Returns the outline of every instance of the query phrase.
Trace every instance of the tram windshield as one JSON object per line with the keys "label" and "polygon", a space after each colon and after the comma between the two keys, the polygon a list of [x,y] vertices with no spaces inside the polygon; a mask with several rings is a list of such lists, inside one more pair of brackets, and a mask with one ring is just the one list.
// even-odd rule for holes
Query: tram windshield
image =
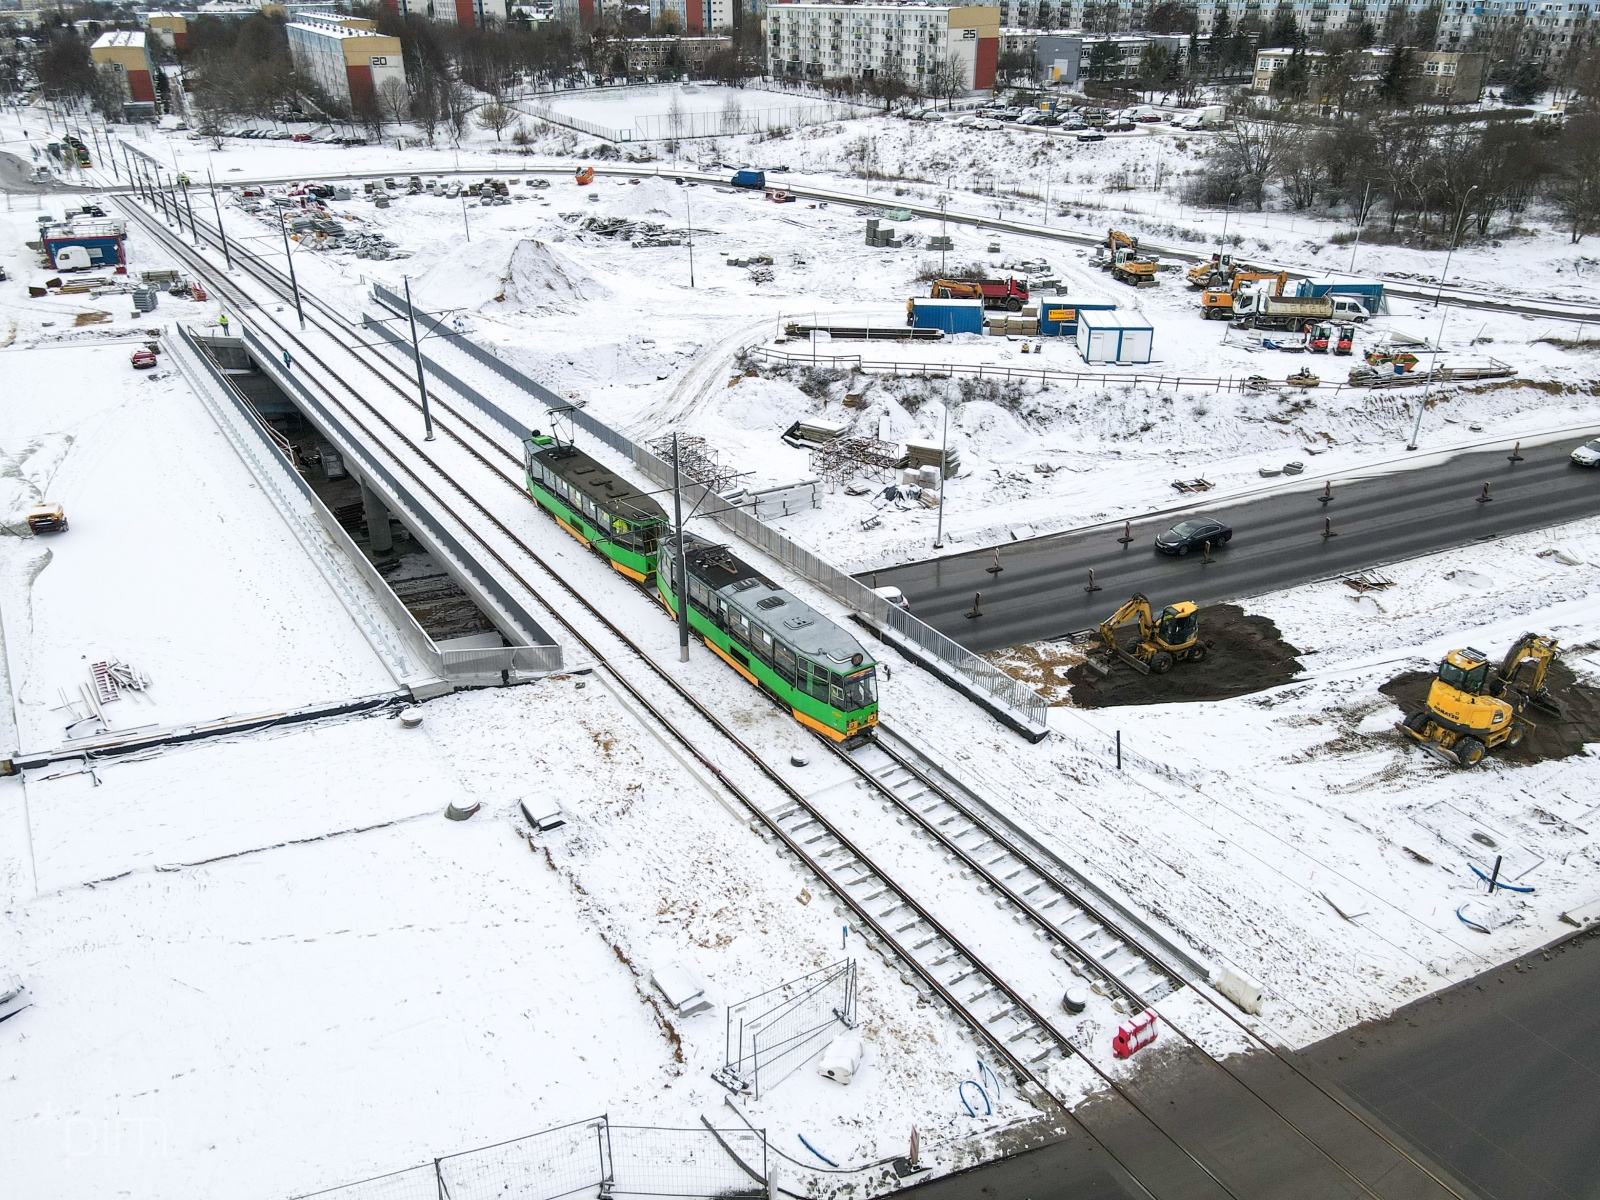
{"label": "tram windshield", "polygon": [[845,707],[846,711],[853,711],[876,703],[875,668],[870,668],[844,679],[844,687],[846,702]]}

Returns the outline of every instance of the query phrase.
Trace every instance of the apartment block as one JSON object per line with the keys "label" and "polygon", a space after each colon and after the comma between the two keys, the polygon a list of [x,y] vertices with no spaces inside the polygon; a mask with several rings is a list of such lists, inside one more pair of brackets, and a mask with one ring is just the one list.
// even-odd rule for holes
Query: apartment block
{"label": "apartment block", "polygon": [[912,85],[927,88],[941,59],[952,59],[958,66],[963,86],[970,90],[988,89],[994,85],[999,43],[1000,9],[988,6],[955,7],[913,4],[792,3],[772,5],[766,10],[770,67],[775,76],[802,79],[850,77],[869,78],[895,72]]}
{"label": "apartment block", "polygon": [[151,63],[148,53],[145,33],[141,31],[111,31],[101,35],[90,47],[91,62],[102,76],[110,79],[124,107],[145,106],[147,111],[153,113],[156,101]]}
{"label": "apartment block", "polygon": [[441,23],[473,28],[484,28],[496,24],[504,24],[507,18],[507,0],[382,0],[384,7],[392,13],[403,16],[416,15]]}
{"label": "apartment block", "polygon": [[1047,80],[1073,86],[1089,77],[1091,64],[1099,47],[1109,44],[1115,51],[1109,78],[1127,78],[1136,74],[1146,50],[1153,45],[1164,47],[1179,63],[1188,57],[1188,38],[1178,35],[1146,34],[1100,35],[1070,31],[1061,33],[1040,34],[1034,56]]}
{"label": "apartment block", "polygon": [[399,38],[378,34],[372,21],[351,17],[309,18],[286,25],[290,53],[297,68],[314,80],[331,98],[353,112],[369,105],[384,94],[385,86],[392,80],[407,83]]}

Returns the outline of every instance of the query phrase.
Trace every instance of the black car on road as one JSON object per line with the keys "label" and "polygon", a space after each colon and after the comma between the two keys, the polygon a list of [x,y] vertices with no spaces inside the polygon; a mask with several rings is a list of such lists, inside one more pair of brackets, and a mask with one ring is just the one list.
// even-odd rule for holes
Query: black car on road
{"label": "black car on road", "polygon": [[1156,537],[1155,541],[1156,549],[1165,554],[1182,556],[1195,549],[1201,549],[1208,541],[1214,550],[1230,541],[1233,533],[1230,527],[1212,518],[1197,517],[1184,520]]}

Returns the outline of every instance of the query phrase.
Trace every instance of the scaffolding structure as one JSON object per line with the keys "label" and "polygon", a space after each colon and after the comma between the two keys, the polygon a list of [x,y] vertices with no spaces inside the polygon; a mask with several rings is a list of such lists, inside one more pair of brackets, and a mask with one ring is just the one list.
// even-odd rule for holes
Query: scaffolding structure
{"label": "scaffolding structure", "polygon": [[844,484],[864,474],[876,473],[883,478],[892,478],[892,474],[903,461],[904,453],[899,446],[873,438],[840,438],[815,447],[811,452],[810,464],[812,472],[832,484]]}

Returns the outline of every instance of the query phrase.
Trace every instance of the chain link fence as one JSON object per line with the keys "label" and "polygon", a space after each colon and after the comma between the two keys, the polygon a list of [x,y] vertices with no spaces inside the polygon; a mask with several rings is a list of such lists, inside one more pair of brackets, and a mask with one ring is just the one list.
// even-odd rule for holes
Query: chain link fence
{"label": "chain link fence", "polygon": [[[874,592],[870,587],[808,550],[746,510],[731,505],[699,483],[685,482],[681,487],[688,510],[711,519],[736,536],[753,545],[893,636],[899,643],[941,663],[970,694],[1012,714],[1025,727],[1042,735],[1048,724],[1048,702],[1037,692]],[[469,338],[453,330],[439,318],[418,310],[415,318],[430,334],[446,337],[456,348],[550,409],[560,409],[578,429],[624,456],[659,487],[672,486],[672,464],[554,393]],[[499,407],[424,355],[424,366],[496,419],[520,440],[528,432]],[[371,284],[374,298],[393,312],[406,314],[405,299],[379,283]],[[399,335],[384,333],[393,342]],[[367,322],[370,329],[381,323]]]}
{"label": "chain link fence", "polygon": [[566,1197],[659,1197],[674,1200],[771,1200],[766,1133],[748,1128],[718,1129],[706,1122],[701,1129],[613,1125],[604,1114],[520,1138],[446,1156],[415,1167],[299,1196],[293,1200],[561,1200]]}

